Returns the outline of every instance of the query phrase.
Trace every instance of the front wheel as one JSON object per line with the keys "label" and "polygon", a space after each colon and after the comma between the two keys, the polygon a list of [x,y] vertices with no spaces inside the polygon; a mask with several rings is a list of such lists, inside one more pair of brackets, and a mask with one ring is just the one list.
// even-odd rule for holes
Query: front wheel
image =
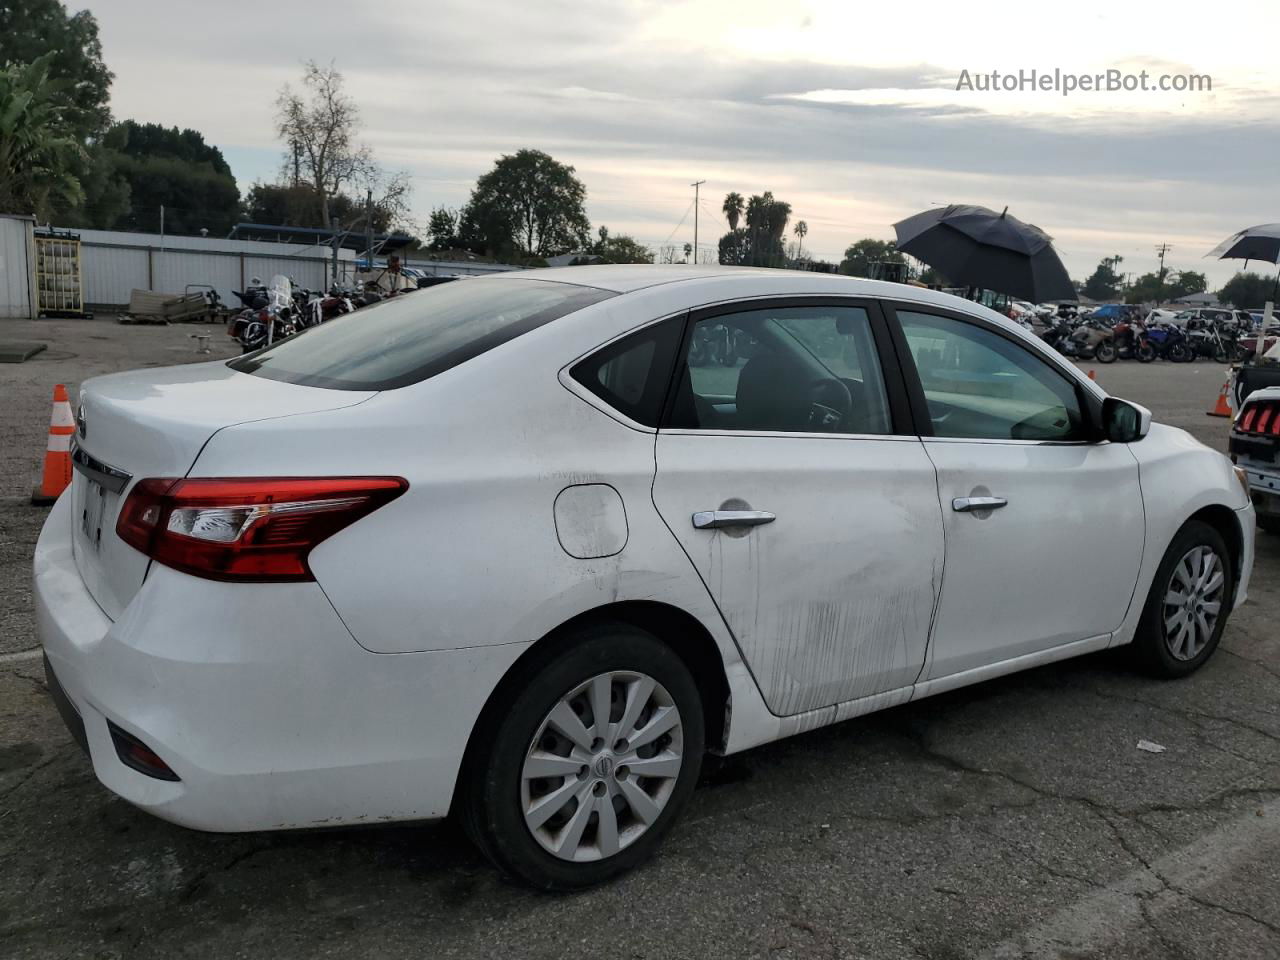
{"label": "front wheel", "polygon": [[1167,357],[1172,362],[1190,362],[1194,361],[1195,357],[1188,345],[1180,342],[1172,345],[1168,348]]}
{"label": "front wheel", "polygon": [[653,853],[688,801],[697,779],[704,749],[703,711],[697,684],[682,660],[653,635],[621,623],[587,628],[513,688],[514,695],[488,730],[476,731],[484,745],[465,774],[462,820],[473,841],[500,870],[540,889],[573,890],[604,882],[638,865]]}
{"label": "front wheel", "polygon": [[1117,358],[1117,352],[1114,342],[1110,340],[1105,340],[1100,342],[1095,349],[1095,358],[1099,363],[1108,364],[1114,362]]}
{"label": "front wheel", "polygon": [[1152,674],[1168,679],[1185,676],[1198,669],[1209,659],[1220,640],[1234,596],[1234,576],[1229,553],[1223,538],[1211,525],[1198,521],[1190,521],[1177,533],[1165,554],[1151,587],[1134,642],[1133,652],[1141,665]]}
{"label": "front wheel", "polygon": [[1155,361],[1157,354],[1155,348],[1149,342],[1145,342],[1140,343],[1135,352],[1136,358],[1140,363],[1149,363]]}

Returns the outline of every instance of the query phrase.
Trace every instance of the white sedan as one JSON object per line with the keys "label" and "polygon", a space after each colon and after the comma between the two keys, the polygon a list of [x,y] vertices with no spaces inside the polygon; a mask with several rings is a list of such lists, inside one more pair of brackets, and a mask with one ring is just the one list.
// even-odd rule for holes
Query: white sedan
{"label": "white sedan", "polygon": [[916,287],[817,274],[702,267],[586,267],[515,273],[430,288],[336,320],[240,359],[94,378],[81,389],[73,485],[49,515],[35,554],[35,603],[50,685],[65,720],[105,786],[145,811],[200,830],[239,831],[440,818],[453,811],[499,868],[541,888],[569,889],[608,879],[650,855],[691,796],[705,750],[723,755],[896,704],[1072,656],[1126,644],[1158,676],[1184,677],[1207,661],[1247,588],[1255,522],[1245,486],[1226,458],[1103,390],[1017,325],[975,304]]}

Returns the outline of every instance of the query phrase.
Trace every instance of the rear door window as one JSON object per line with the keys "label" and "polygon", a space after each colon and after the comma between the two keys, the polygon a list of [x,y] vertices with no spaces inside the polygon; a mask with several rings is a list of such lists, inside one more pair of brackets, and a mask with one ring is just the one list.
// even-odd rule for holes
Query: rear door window
{"label": "rear door window", "polygon": [[525,279],[487,278],[462,280],[409,293],[357,311],[230,362],[233,369],[276,380],[312,386],[361,391],[392,389],[427,379],[547,323],[614,295],[609,291],[573,284]]}

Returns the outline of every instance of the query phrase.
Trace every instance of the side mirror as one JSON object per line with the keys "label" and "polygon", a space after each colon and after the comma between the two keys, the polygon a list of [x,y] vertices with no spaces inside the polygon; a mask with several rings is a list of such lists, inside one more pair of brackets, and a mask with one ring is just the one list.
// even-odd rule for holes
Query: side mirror
{"label": "side mirror", "polygon": [[1103,401],[1102,416],[1102,431],[1106,440],[1118,443],[1129,443],[1137,441],[1145,437],[1149,431],[1151,420],[1151,411],[1140,405],[1114,397],[1108,397]]}

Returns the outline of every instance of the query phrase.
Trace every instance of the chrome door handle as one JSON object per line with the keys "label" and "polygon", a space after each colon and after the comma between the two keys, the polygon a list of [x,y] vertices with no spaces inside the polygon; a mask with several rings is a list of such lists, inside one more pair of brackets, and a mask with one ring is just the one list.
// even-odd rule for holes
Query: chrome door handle
{"label": "chrome door handle", "polygon": [[1006,498],[990,496],[983,496],[979,497],[966,497],[954,498],[952,502],[953,510],[957,512],[970,512],[997,509],[1006,506],[1008,502]]}
{"label": "chrome door handle", "polygon": [[744,510],[718,510],[716,511],[703,511],[694,513],[692,518],[693,526],[698,529],[712,529],[728,527],[749,526],[755,526],[773,522],[776,518],[774,514],[766,511]]}

